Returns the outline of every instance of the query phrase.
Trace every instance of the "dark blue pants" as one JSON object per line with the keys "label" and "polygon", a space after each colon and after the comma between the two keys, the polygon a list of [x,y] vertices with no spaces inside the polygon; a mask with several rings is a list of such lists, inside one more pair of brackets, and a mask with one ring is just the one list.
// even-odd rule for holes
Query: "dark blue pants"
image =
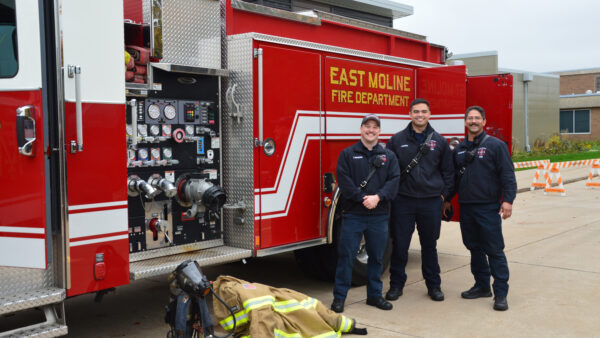
{"label": "dark blue pants", "polygon": [[377,298],[382,296],[382,282],[381,280],[383,255],[387,246],[388,236],[388,223],[389,217],[387,214],[381,215],[362,215],[344,214],[342,220],[342,226],[338,243],[338,257],[334,288],[334,298],[344,300],[351,285],[352,272],[354,261],[358,252],[361,240],[364,234],[367,255],[368,253],[368,271],[367,294],[367,298]]}
{"label": "dark blue pants", "polygon": [[504,242],[502,232],[501,217],[498,213],[500,209],[500,203],[493,203],[489,204],[460,204],[460,225],[463,242],[466,247],[471,253],[471,271],[475,279],[475,285],[485,289],[490,289],[490,276],[494,276],[493,289],[496,296],[506,296],[508,292],[508,287],[509,271],[506,257],[503,251],[504,247]]}
{"label": "dark blue pants", "polygon": [[408,251],[411,239],[416,226],[418,232],[421,247],[422,273],[428,289],[441,287],[441,283],[437,252],[437,241],[440,235],[442,202],[441,197],[425,198],[414,198],[398,195],[392,203],[390,230],[393,243],[393,250],[390,271],[390,286],[402,289],[406,283],[407,277],[405,270],[408,258]]}

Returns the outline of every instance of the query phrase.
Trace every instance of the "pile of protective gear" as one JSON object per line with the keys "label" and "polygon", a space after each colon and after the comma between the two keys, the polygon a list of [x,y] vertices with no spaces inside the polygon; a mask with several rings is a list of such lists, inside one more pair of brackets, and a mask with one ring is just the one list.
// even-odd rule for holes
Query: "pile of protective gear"
{"label": "pile of protective gear", "polygon": [[[355,326],[355,320],[334,312],[327,308],[319,301],[296,291],[284,288],[275,288],[267,285],[256,283],[251,283],[229,276],[220,276],[213,284],[213,290],[220,297],[232,308],[235,315],[235,335],[254,337],[339,337],[343,333],[349,333],[367,335],[366,329],[360,329]],[[234,326],[234,319],[229,310],[217,300],[213,298],[214,312],[220,325],[229,332]]]}

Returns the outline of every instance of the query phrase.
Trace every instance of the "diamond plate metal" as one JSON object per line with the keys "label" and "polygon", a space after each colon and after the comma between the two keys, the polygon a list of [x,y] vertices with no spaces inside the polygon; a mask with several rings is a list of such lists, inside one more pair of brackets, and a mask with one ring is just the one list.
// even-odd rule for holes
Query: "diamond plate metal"
{"label": "diamond plate metal", "polygon": [[253,92],[252,81],[253,77],[252,68],[253,59],[252,40],[248,38],[232,40],[228,38],[227,47],[227,68],[230,72],[230,77],[225,79],[224,92],[230,85],[237,84],[235,99],[240,106],[240,110],[243,116],[239,123],[230,117],[230,110],[225,103],[223,107],[223,184],[228,197],[228,203],[232,204],[242,201],[246,207],[242,216],[245,222],[240,225],[235,223],[233,219],[237,214],[236,209],[224,208],[224,239],[226,245],[253,250],[254,246],[254,168],[253,155],[254,151],[253,144]]}
{"label": "diamond plate metal", "polygon": [[211,240],[169,247],[133,253],[129,254],[130,262],[133,262],[155,258],[170,255],[210,248],[210,247],[221,246],[223,245],[223,239],[214,239],[216,240]]}
{"label": "diamond plate metal", "polygon": [[429,68],[432,67],[443,67],[444,65],[417,60],[386,55],[345,48],[306,41],[286,38],[257,33],[246,33],[242,34],[229,36],[227,41],[231,42],[240,39],[253,39],[259,41],[269,42],[278,44],[291,46],[334,53],[344,55],[354,56],[368,59],[377,60],[395,63]]}
{"label": "diamond plate metal", "polygon": [[23,293],[56,285],[55,280],[55,270],[53,265],[49,263],[47,270],[24,268],[0,267],[0,297],[8,295]]}
{"label": "diamond plate metal", "polygon": [[46,288],[37,290],[22,292],[15,294],[0,297],[0,314],[3,314],[15,312],[40,306],[62,302],[66,298],[66,293],[65,289],[55,288]]}
{"label": "diamond plate metal", "polygon": [[230,262],[250,257],[253,254],[251,250],[223,246],[198,251],[147,260],[135,262],[130,264],[130,279],[133,280],[151,277],[172,272],[176,267],[184,261],[189,259],[198,262],[200,266],[207,266],[222,263]]}
{"label": "diamond plate metal", "polygon": [[163,2],[162,22],[163,38],[163,57],[161,62],[209,68],[221,68],[221,6],[219,0],[170,0]]}
{"label": "diamond plate metal", "polygon": [[55,323],[53,324],[42,325],[32,329],[27,329],[15,331],[11,334],[7,336],[0,335],[0,337],[12,338],[23,337],[33,337],[37,338],[56,337],[63,336],[68,334],[68,330],[67,326],[61,324]]}

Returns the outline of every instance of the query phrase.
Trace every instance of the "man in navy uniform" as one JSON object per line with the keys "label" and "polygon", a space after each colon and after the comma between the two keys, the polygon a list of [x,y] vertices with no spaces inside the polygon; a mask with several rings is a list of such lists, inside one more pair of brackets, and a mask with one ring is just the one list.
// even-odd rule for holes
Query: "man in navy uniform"
{"label": "man in navy uniform", "polygon": [[440,270],[437,253],[437,241],[440,235],[442,203],[453,189],[454,179],[454,171],[451,151],[445,138],[435,131],[428,121],[431,115],[429,101],[422,99],[416,99],[410,104],[409,114],[411,121],[405,129],[393,135],[386,147],[395,153],[399,161],[401,176],[398,194],[392,202],[390,229],[393,245],[393,250],[390,269],[390,288],[386,295],[386,299],[395,300],[402,295],[407,278],[405,270],[408,258],[408,250],[416,224],[421,246],[422,272],[431,300],[444,301],[444,295],[441,286]]}
{"label": "man in navy uniform", "polygon": [[334,289],[334,299],[330,309],[336,312],[343,312],[345,299],[351,283],[353,265],[362,238],[364,235],[368,261],[367,304],[383,310],[391,310],[393,305],[382,298],[382,283],[381,279],[383,254],[387,245],[390,202],[395,195],[398,187],[399,173],[398,162],[394,154],[380,145],[378,139],[380,132],[380,118],[372,114],[364,117],[360,126],[361,137],[358,142],[342,151],[339,156],[337,167],[337,174],[338,184],[341,192],[343,212],[340,236],[338,243],[338,257]]}
{"label": "man in navy uniform", "polygon": [[[506,256],[503,251],[504,243],[502,232],[502,219],[510,218],[512,211],[512,204],[516,196],[517,187],[513,164],[506,144],[500,140],[485,133],[486,118],[484,108],[473,105],[466,110],[465,121],[467,136],[454,151],[454,161],[457,177],[456,186],[460,208],[460,225],[463,242],[471,254],[471,271],[475,280],[474,286],[460,295],[464,298],[469,299],[492,296],[490,288],[490,276],[494,277],[493,285],[495,310],[503,311],[508,309],[507,299],[509,272]],[[449,209],[450,203],[446,202],[444,206],[444,213]]]}

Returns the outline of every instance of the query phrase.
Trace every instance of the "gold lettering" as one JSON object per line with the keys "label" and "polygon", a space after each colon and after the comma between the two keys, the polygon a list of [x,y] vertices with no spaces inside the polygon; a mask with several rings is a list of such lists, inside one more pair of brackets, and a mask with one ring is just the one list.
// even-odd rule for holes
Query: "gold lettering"
{"label": "gold lettering", "polygon": [[339,68],[335,67],[331,67],[330,70],[330,83],[333,84],[339,84],[339,80],[338,82],[335,78],[337,75],[337,71],[338,73]]}

